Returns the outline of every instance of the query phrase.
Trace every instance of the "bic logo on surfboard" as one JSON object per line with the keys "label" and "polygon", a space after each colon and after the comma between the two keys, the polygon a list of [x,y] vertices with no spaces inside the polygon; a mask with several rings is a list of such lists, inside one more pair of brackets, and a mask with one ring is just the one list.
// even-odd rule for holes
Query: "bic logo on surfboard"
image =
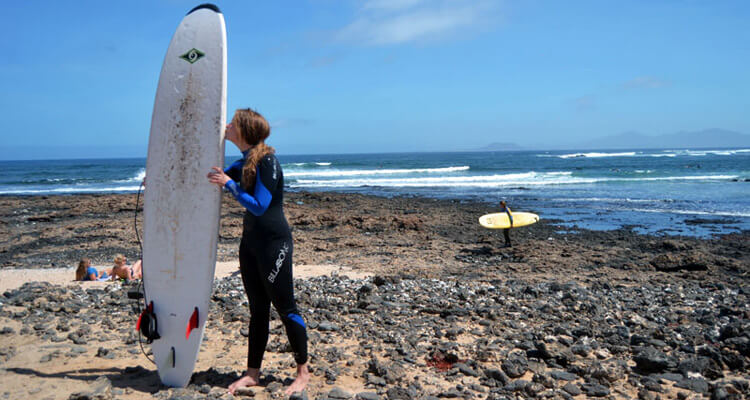
{"label": "bic logo on surfboard", "polygon": [[186,53],[179,57],[187,61],[192,64],[194,63],[205,56],[205,53],[201,52],[201,51],[194,48],[193,48]]}

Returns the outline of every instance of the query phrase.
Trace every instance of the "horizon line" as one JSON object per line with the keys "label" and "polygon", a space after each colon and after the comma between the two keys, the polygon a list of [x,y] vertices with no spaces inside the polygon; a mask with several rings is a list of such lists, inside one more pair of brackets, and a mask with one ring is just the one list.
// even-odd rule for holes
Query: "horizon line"
{"label": "horizon line", "polygon": [[[290,153],[288,154],[280,153],[275,154],[283,157],[306,156],[376,155],[380,154],[384,155],[393,154],[423,154],[478,153],[499,153],[548,152],[576,151],[574,152],[599,151],[615,151],[619,152],[626,151],[660,150],[664,151],[671,150],[750,150],[749,146],[709,147],[693,147],[689,146],[681,147],[639,147],[627,148],[623,147],[607,148],[527,148],[519,146],[521,148],[511,149],[498,149],[494,150],[480,149],[454,150],[426,151],[373,152],[320,153]],[[138,156],[106,157],[100,156],[96,157],[50,158],[0,158],[0,162],[49,161],[103,160],[107,159],[116,160],[147,159],[147,156]],[[225,154],[225,156],[233,157],[240,156],[240,153],[229,155]],[[4,147],[0,147],[1,153]]]}

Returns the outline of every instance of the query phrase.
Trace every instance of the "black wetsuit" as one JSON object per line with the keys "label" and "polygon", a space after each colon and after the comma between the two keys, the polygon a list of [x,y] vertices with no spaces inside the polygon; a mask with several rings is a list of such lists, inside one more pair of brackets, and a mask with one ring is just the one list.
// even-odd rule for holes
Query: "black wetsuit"
{"label": "black wetsuit", "polygon": [[304,364],[307,360],[307,339],[305,322],[297,310],[293,289],[292,262],[293,240],[283,210],[283,174],[277,158],[273,155],[264,156],[256,167],[256,178],[252,186],[244,189],[237,182],[241,182],[242,170],[247,152],[241,158],[224,171],[232,179],[225,186],[246,209],[243,224],[243,232],[239,252],[241,274],[249,302],[251,314],[249,330],[248,368],[260,368],[269,333],[270,305],[274,305],[284,324],[297,364]]}
{"label": "black wetsuit", "polygon": [[[503,231],[505,242],[505,246],[507,247],[511,247],[511,241],[509,231],[510,233],[510,228],[504,228]],[[501,205],[501,212],[505,212],[508,215],[510,223],[510,226],[512,229],[513,225],[513,219],[510,208],[509,207]]]}

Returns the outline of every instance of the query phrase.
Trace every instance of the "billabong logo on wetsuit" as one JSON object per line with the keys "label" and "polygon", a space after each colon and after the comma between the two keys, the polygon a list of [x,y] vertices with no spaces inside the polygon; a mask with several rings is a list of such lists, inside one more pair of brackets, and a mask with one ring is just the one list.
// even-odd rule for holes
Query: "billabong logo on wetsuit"
{"label": "billabong logo on wetsuit", "polygon": [[279,254],[275,263],[275,267],[273,271],[269,274],[268,279],[269,283],[274,283],[275,280],[286,258],[289,248],[287,243],[285,242],[280,250]]}

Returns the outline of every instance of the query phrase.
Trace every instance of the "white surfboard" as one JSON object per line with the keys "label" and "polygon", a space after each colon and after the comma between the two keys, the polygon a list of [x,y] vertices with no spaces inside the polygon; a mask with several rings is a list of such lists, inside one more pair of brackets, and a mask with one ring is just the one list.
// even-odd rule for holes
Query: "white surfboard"
{"label": "white surfboard", "polygon": [[[224,130],[226,118],[226,37],[224,17],[214,5],[200,5],[186,15],[172,37],[162,68],[153,111],[146,167],[147,182],[144,199],[143,277],[147,304],[153,302],[160,338],[152,342],[152,350],[161,380],[167,386],[184,387],[189,383],[202,339],[207,316],[215,269],[220,210],[221,190],[207,181],[206,176],[212,166],[224,167]],[[197,328],[189,329],[190,318],[197,315]]]}

